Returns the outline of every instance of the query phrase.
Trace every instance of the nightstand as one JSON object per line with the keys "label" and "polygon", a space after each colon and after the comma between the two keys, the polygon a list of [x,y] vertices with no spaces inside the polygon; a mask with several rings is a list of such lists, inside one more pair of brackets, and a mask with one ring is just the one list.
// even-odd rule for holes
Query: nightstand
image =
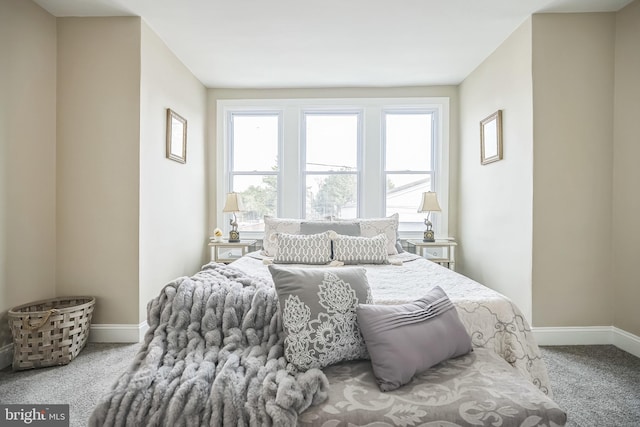
{"label": "nightstand", "polygon": [[437,240],[434,242],[424,242],[423,240],[409,239],[407,241],[409,248],[413,248],[415,253],[429,260],[437,263],[455,271],[455,250],[457,243],[452,239],[445,239]]}
{"label": "nightstand", "polygon": [[248,253],[250,247],[255,245],[257,241],[255,240],[242,240],[239,242],[229,242],[225,240],[221,242],[214,242],[211,239],[209,245],[211,249],[211,261],[223,263],[229,263],[238,259]]}

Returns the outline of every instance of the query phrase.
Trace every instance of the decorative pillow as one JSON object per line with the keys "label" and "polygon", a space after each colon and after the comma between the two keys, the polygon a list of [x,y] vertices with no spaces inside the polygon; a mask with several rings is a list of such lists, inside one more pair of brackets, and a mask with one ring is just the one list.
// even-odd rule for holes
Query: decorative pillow
{"label": "decorative pillow", "polygon": [[387,253],[391,256],[403,251],[398,238],[399,215],[397,213],[385,218],[354,219],[344,220],[320,221],[309,221],[298,219],[284,219],[268,216],[264,216],[265,228],[265,232],[263,240],[263,255],[271,257],[275,256],[277,249],[276,233],[301,234],[315,234],[325,231],[332,230],[344,235],[351,235],[365,237],[374,237],[381,233],[387,235]]}
{"label": "decorative pillow", "polygon": [[455,308],[444,291],[438,285],[424,297],[412,303],[400,305],[360,305],[357,309],[358,324],[363,335],[371,360],[374,375],[381,391],[391,391],[409,382],[415,374],[422,372],[447,359],[467,354],[471,349],[471,339],[461,322]]}
{"label": "decorative pillow", "polygon": [[360,224],[360,235],[364,237],[374,237],[380,234],[385,234],[387,237],[387,253],[390,255],[396,255],[398,252],[396,245],[398,238],[399,214],[397,213],[385,218],[380,218],[362,219],[358,220]]}
{"label": "decorative pillow", "polygon": [[329,233],[333,244],[333,259],[337,261],[341,261],[347,264],[388,264],[387,243],[387,238],[385,234],[380,234],[372,238],[366,237],[361,237],[347,236],[334,233]]}
{"label": "decorative pillow", "polygon": [[359,303],[371,303],[372,300],[365,270],[359,267],[347,267],[297,268],[274,265],[268,265],[278,296],[283,328],[286,335],[284,346],[285,358],[302,372],[312,368],[321,368],[342,361],[367,358],[367,351],[356,320],[356,308]]}
{"label": "decorative pillow", "polygon": [[331,241],[328,231],[323,233],[308,235],[298,235],[282,233],[276,233],[277,247],[274,258],[274,263],[320,264],[326,264],[331,262]]}
{"label": "decorative pillow", "polygon": [[264,216],[265,230],[263,241],[263,247],[264,255],[274,257],[277,250],[277,242],[276,235],[277,233],[300,234],[300,225],[303,220],[295,219],[282,219],[269,216]]}
{"label": "decorative pillow", "polygon": [[[310,221],[301,223],[301,234],[308,234],[319,233],[327,231],[344,235],[355,236],[360,236],[360,226],[358,222],[348,221]],[[333,247],[332,245],[331,258],[334,259],[333,251]]]}

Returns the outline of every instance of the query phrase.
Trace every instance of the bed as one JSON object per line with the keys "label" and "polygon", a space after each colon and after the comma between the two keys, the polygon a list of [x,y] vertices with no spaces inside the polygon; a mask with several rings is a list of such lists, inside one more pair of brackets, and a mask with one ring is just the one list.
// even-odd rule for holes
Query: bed
{"label": "bed", "polygon": [[[389,255],[387,263],[380,265],[364,264],[373,304],[396,305],[413,301],[437,285],[446,291],[471,339],[473,352],[447,360],[416,376],[407,384],[391,392],[380,392],[369,360],[354,360],[331,364],[323,369],[313,368],[302,370],[288,362],[284,355],[285,338],[276,290],[268,266],[274,259],[256,251],[228,265],[210,263],[194,276],[179,278],[168,284],[148,306],[149,331],[133,363],[98,405],[91,416],[90,425],[155,425],[184,426],[215,425],[290,426],[299,425],[338,426],[464,426],[481,425],[504,426],[563,426],[567,416],[553,401],[546,368],[526,320],[516,306],[506,297],[461,275],[413,254],[405,253]],[[328,267],[290,264],[292,268],[322,269]]]}

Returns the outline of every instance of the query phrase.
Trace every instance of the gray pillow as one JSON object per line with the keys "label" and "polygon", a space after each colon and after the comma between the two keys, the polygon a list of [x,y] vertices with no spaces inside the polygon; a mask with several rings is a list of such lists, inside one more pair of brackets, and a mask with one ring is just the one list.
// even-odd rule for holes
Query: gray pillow
{"label": "gray pillow", "polygon": [[467,354],[471,349],[471,339],[461,322],[455,308],[444,291],[438,285],[424,297],[414,302],[400,305],[369,305],[361,304],[357,309],[358,323],[366,344],[371,360],[374,375],[381,391],[391,391],[411,381],[412,377],[447,359]]}
{"label": "gray pillow", "polygon": [[360,267],[351,267],[333,268],[329,267],[311,268],[296,268],[277,265],[269,265],[269,270],[272,276],[278,297],[283,327],[286,337],[284,343],[285,358],[298,369],[304,371],[313,368],[321,368],[342,361],[367,358],[367,351],[356,321],[356,308],[359,303],[371,303],[372,301],[365,269]]}
{"label": "gray pillow", "polygon": [[336,222],[332,221],[309,221],[300,223],[300,234],[316,234],[331,230],[336,232],[341,235],[358,236],[360,235],[360,224],[356,222],[345,222],[340,221]]}
{"label": "gray pillow", "polygon": [[387,238],[385,234],[380,234],[372,238],[366,237],[346,236],[333,233],[329,233],[333,244],[333,259],[337,261],[341,261],[347,264],[388,264],[387,245]]}
{"label": "gray pillow", "polygon": [[326,264],[331,262],[331,241],[328,231],[323,233],[308,235],[302,235],[282,233],[276,233],[276,249],[273,263],[317,264]]}

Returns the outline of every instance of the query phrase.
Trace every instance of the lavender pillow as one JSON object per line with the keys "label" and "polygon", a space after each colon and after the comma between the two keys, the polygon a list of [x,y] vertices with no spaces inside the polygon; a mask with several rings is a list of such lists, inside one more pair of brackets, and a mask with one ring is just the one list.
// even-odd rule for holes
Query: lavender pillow
{"label": "lavender pillow", "polygon": [[391,391],[411,381],[412,377],[447,359],[467,354],[471,349],[471,339],[461,322],[455,308],[444,291],[439,287],[435,287],[424,297],[414,302],[400,305],[376,305],[360,304],[356,310],[358,323],[371,359],[373,372],[380,389],[384,391]]}

